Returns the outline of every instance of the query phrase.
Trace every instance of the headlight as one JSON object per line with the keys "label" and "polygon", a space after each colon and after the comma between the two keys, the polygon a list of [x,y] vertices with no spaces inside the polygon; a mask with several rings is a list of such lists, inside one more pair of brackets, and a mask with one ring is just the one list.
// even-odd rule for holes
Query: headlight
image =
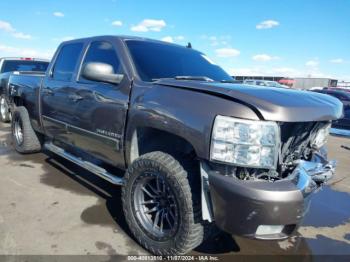
{"label": "headlight", "polygon": [[211,144],[211,152],[210,154],[211,160],[247,167],[269,168],[275,168],[277,164],[277,157],[280,140],[278,123],[265,121],[254,121],[222,116],[217,116],[214,123]]}
{"label": "headlight", "polygon": [[331,124],[329,124],[323,128],[319,130],[311,146],[316,149],[320,149],[321,147],[325,145],[328,139],[329,134],[331,126]]}

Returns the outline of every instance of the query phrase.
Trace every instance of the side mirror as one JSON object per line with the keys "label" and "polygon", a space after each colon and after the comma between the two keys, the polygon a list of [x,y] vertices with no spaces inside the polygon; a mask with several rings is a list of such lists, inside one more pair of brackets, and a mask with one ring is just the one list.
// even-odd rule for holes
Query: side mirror
{"label": "side mirror", "polygon": [[96,62],[90,62],[83,65],[82,74],[83,77],[89,80],[103,82],[114,84],[119,84],[122,80],[124,76],[123,74],[115,74],[114,71],[113,67],[109,64]]}

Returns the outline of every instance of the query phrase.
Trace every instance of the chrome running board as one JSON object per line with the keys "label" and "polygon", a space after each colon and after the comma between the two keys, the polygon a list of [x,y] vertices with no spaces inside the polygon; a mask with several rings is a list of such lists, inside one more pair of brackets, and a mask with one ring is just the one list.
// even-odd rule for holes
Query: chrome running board
{"label": "chrome running board", "polygon": [[45,143],[44,146],[46,149],[70,161],[85,169],[98,176],[115,185],[123,185],[124,183],[124,179],[113,175],[102,168],[90,162],[86,161],[83,160],[67,152],[63,149],[57,146],[52,143]]}

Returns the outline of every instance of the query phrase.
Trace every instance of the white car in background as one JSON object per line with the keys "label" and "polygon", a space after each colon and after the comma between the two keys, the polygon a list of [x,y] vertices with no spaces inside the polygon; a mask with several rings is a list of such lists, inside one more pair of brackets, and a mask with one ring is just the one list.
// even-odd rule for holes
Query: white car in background
{"label": "white car in background", "polygon": [[290,88],[290,87],[286,85],[282,85],[275,81],[260,80],[248,79],[243,81],[243,84],[248,85],[253,85],[264,86],[280,88]]}
{"label": "white car in background", "polygon": [[325,88],[323,87],[312,87],[308,89],[311,91],[318,90],[322,90]]}

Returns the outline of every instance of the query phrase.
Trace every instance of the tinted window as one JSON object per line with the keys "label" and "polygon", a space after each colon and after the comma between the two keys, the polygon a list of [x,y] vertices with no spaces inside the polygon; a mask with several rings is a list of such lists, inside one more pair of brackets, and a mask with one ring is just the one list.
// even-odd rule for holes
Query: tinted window
{"label": "tinted window", "polygon": [[347,99],[346,95],[345,95],[341,93],[333,92],[329,92],[329,94],[339,99],[340,100],[347,100]]}
{"label": "tinted window", "polygon": [[340,95],[337,93],[332,92],[328,92],[328,94],[335,97],[339,99],[341,99],[341,95]]}
{"label": "tinted window", "polygon": [[83,43],[74,43],[72,44],[68,44],[62,47],[59,53],[54,66],[53,73],[53,78],[56,80],[66,81],[70,81],[77,63],[83,47]]}
{"label": "tinted window", "polygon": [[120,64],[120,62],[113,47],[111,43],[107,42],[93,42],[90,46],[86,55],[84,59],[83,65],[90,62],[96,62],[105,63],[111,65],[113,68],[115,73],[121,73]]}
{"label": "tinted window", "polygon": [[45,72],[47,68],[49,63],[47,62],[32,61],[26,60],[5,60],[3,66],[2,73],[6,72],[17,71],[32,71],[37,72],[42,71],[40,72]]}
{"label": "tinted window", "polygon": [[345,94],[341,94],[340,97],[340,99],[346,101],[350,101],[350,96],[349,95],[344,93]]}
{"label": "tinted window", "polygon": [[227,74],[223,69],[213,63],[203,54],[192,49],[179,46],[166,44],[155,42],[128,40],[126,42],[139,75],[143,81],[152,81],[161,78],[173,78],[177,76],[205,76],[217,81],[223,80],[232,81],[232,77]]}
{"label": "tinted window", "polygon": [[344,117],[342,117],[350,120],[350,107],[346,107],[345,109],[344,107]]}

